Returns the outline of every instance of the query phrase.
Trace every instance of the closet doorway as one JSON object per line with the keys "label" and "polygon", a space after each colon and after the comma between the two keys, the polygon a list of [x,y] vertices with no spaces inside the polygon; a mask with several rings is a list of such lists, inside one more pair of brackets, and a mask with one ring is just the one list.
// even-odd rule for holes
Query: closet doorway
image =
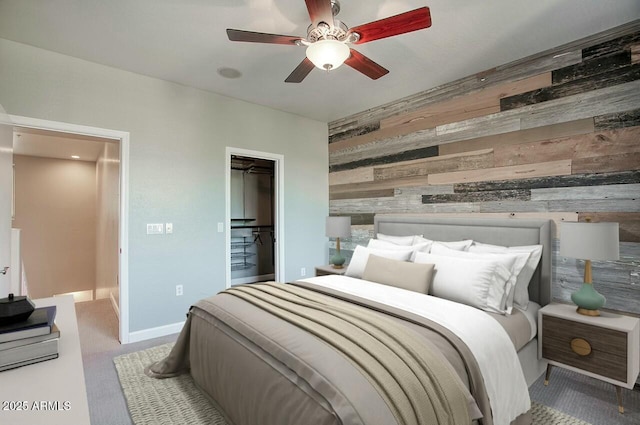
{"label": "closet doorway", "polygon": [[267,281],[279,281],[281,276],[280,272],[283,257],[280,251],[282,222],[280,202],[282,198],[281,177],[283,162],[282,156],[267,153],[227,148],[227,225],[226,252],[227,274],[226,287],[230,286]]}

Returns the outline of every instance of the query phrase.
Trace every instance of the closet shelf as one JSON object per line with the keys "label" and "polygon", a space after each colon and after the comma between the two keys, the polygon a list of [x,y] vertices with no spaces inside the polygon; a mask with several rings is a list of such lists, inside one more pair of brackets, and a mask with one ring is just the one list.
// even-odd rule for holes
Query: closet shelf
{"label": "closet shelf", "polygon": [[244,262],[246,263],[243,263],[231,264],[231,270],[233,271],[237,271],[249,269],[256,266],[254,265],[256,264]]}
{"label": "closet shelf", "polygon": [[235,235],[237,236],[232,236],[230,246],[233,251],[230,253],[231,267],[231,271],[237,271],[250,269],[256,267],[256,264],[249,262],[248,259],[257,255],[256,253],[248,250],[251,246],[256,245],[252,235]]}
{"label": "closet shelf", "polygon": [[257,255],[255,253],[245,252],[234,252],[236,253],[231,253],[231,259],[242,259]]}

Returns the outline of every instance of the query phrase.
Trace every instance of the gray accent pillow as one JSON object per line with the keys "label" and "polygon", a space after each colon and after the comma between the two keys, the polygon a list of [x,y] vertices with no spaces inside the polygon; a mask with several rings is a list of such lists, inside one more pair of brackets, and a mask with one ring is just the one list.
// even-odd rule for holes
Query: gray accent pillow
{"label": "gray accent pillow", "polygon": [[369,281],[396,287],[420,293],[427,294],[432,280],[434,264],[416,263],[391,259],[370,254],[363,273],[362,278]]}

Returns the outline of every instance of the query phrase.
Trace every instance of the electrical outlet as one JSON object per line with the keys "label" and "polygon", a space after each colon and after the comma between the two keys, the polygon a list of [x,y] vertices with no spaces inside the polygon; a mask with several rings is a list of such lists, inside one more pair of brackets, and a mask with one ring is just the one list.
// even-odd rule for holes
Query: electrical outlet
{"label": "electrical outlet", "polygon": [[176,285],[176,296],[182,296],[183,294],[183,285]]}
{"label": "electrical outlet", "polygon": [[300,274],[302,277],[306,276],[306,268],[302,267],[304,268],[301,268]]}

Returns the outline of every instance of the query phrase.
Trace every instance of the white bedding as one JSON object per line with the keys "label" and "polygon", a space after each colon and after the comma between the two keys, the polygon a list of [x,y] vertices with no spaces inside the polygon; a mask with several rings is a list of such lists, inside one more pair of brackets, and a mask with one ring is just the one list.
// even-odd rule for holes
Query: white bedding
{"label": "white bedding", "polygon": [[484,379],[494,418],[494,425],[507,425],[520,415],[528,411],[531,407],[528,389],[515,349],[505,330],[492,318],[483,311],[461,304],[431,296],[345,276],[330,275],[303,279],[302,281],[340,291],[411,312],[434,321],[456,333],[467,345],[475,356]]}
{"label": "white bedding", "polygon": [[535,337],[537,333],[537,324],[538,310],[542,307],[537,303],[530,300],[526,309],[521,308],[516,306],[513,308],[520,310],[525,316],[529,322],[531,330],[531,333],[529,341]]}

